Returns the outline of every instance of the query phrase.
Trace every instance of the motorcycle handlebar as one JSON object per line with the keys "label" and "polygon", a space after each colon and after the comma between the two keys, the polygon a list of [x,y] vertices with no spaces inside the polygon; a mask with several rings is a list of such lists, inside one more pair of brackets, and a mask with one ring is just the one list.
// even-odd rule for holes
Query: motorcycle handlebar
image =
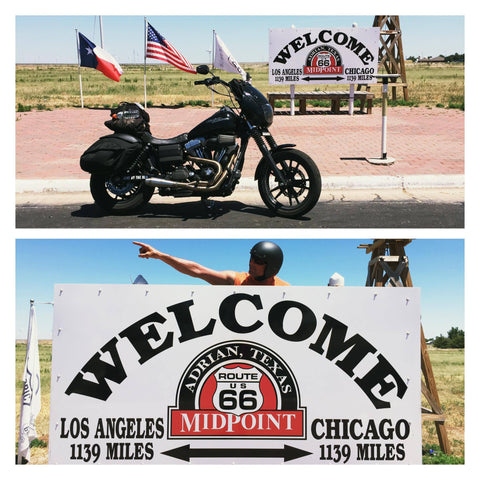
{"label": "motorcycle handlebar", "polygon": [[209,86],[219,84],[227,84],[218,77],[211,77],[213,78],[208,78],[203,80],[195,81],[194,80],[194,85],[204,85]]}

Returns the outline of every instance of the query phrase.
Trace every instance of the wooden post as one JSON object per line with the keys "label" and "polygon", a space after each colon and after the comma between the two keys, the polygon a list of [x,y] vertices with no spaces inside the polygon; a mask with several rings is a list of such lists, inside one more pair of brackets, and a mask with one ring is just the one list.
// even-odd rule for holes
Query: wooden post
{"label": "wooden post", "polygon": [[[372,254],[368,266],[366,286],[374,286],[413,287],[413,283],[410,275],[408,258],[405,253],[405,247],[413,240],[409,239],[399,239],[393,240],[377,239],[371,244],[361,245],[357,248],[365,248],[367,254]],[[434,421],[441,450],[447,454],[451,453],[450,447],[445,426],[445,416],[442,410],[424,335],[423,328],[421,326],[421,368],[424,378],[421,385],[422,393],[432,409],[430,410],[422,408],[422,421]]]}

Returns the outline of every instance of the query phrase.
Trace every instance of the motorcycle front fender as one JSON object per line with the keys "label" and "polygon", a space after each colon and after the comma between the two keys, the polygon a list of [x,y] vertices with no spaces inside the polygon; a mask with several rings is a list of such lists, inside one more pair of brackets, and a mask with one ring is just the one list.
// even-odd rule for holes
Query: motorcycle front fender
{"label": "motorcycle front fender", "polygon": [[[272,157],[275,158],[275,154],[280,151],[289,149],[295,147],[295,144],[283,144],[276,146],[277,147],[273,150],[271,152]],[[264,162],[268,162],[268,160],[264,156],[257,165],[254,177],[255,180],[258,180],[259,174],[260,169],[261,171],[261,166]]]}
{"label": "motorcycle front fender", "polygon": [[297,145],[295,144],[280,144],[282,145],[277,145],[272,151],[272,153],[276,151],[288,148],[293,148]]}

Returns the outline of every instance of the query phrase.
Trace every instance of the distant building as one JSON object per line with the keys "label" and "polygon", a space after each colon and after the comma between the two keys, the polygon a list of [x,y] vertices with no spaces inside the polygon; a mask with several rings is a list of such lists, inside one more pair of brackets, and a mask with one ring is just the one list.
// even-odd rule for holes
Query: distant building
{"label": "distant building", "polygon": [[417,61],[417,62],[422,63],[438,63],[445,62],[445,57],[441,56],[436,56],[438,57],[430,57],[426,58],[426,57],[421,58],[419,57]]}

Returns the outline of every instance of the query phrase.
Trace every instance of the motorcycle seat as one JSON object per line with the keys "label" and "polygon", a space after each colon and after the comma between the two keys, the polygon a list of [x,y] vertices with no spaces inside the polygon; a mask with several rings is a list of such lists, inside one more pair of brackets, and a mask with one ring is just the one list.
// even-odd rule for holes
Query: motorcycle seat
{"label": "motorcycle seat", "polygon": [[185,143],[188,139],[188,134],[186,133],[167,139],[162,139],[154,137],[150,134],[148,133],[144,133],[144,140],[153,145],[169,145]]}

